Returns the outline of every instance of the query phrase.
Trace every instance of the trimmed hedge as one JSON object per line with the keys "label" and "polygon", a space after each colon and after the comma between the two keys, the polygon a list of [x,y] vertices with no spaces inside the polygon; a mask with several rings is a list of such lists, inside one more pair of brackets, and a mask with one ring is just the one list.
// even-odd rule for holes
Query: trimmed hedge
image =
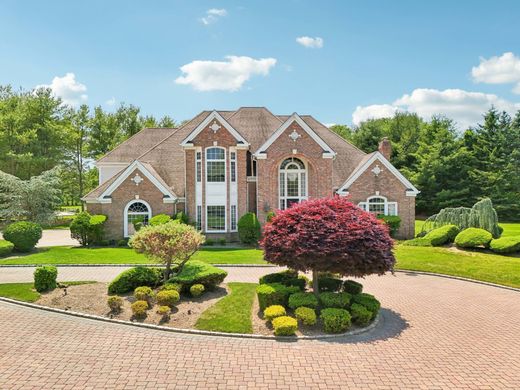
{"label": "trimmed hedge", "polygon": [[179,273],[168,280],[169,283],[180,283],[187,289],[195,284],[202,284],[206,289],[211,289],[222,283],[227,275],[227,272],[210,264],[200,261],[192,260],[187,262]]}
{"label": "trimmed hedge", "polygon": [[251,245],[256,245],[261,236],[261,226],[256,215],[251,212],[245,214],[239,219],[238,224],[238,230],[240,241],[243,243]]}
{"label": "trimmed hedge", "polygon": [[36,268],[34,272],[34,286],[37,292],[42,292],[49,291],[55,289],[57,285],[56,281],[58,272],[56,266],[42,266]]}
{"label": "trimmed hedge", "polygon": [[492,240],[490,243],[490,249],[497,253],[509,253],[520,252],[520,236],[512,236],[510,237],[504,237]]}
{"label": "trimmed hedge", "polygon": [[346,331],[351,325],[351,316],[349,312],[344,309],[332,308],[326,308],[321,311],[320,317],[323,323],[324,331],[328,333],[340,333]]}
{"label": "trimmed hedge", "polygon": [[259,278],[259,283],[262,284],[279,283],[288,286],[296,286],[300,288],[300,290],[304,290],[307,282],[307,280],[304,275],[298,276],[298,272],[293,270],[288,270],[280,272],[265,275]]}
{"label": "trimmed hedge", "polygon": [[288,305],[293,310],[303,306],[315,309],[318,307],[319,303],[314,293],[308,292],[297,292],[289,296]]}
{"label": "trimmed hedge", "polygon": [[381,220],[388,226],[390,231],[390,235],[393,237],[397,232],[401,224],[401,218],[398,216],[386,215],[380,214],[376,216],[378,217],[377,218]]}
{"label": "trimmed hedge", "polygon": [[156,268],[138,266],[124,271],[115,278],[108,286],[108,292],[111,294],[120,294],[132,291],[137,287],[144,286],[154,287],[157,286],[162,277],[163,270]]}
{"label": "trimmed hedge", "polygon": [[286,315],[286,311],[284,307],[280,305],[273,305],[268,307],[263,311],[263,313],[264,319],[267,321],[271,321],[276,318],[279,317],[284,316]]}
{"label": "trimmed hedge", "polygon": [[14,250],[21,252],[28,252],[33,249],[42,236],[42,230],[41,226],[32,222],[22,221],[13,223],[7,226],[3,232],[3,238],[8,241],[14,244]]}
{"label": "trimmed hedge", "polygon": [[361,305],[365,307],[365,308],[372,313],[371,319],[374,319],[377,315],[381,306],[380,302],[376,299],[373,295],[365,293],[361,293],[353,296],[352,299],[352,304],[356,303]]}
{"label": "trimmed hedge", "polygon": [[297,320],[291,317],[287,316],[282,316],[274,319],[272,323],[274,330],[274,334],[277,336],[289,336],[294,335],[298,327]]}
{"label": "trimmed hedge", "polygon": [[150,219],[149,223],[151,226],[155,226],[167,223],[171,221],[171,217],[169,215],[163,214],[157,214]]}
{"label": "trimmed hedge", "polygon": [[314,309],[302,306],[302,307],[297,308],[295,311],[296,318],[304,325],[308,326],[312,326],[316,324],[317,320],[317,318],[316,313]]}
{"label": "trimmed hedge", "polygon": [[343,290],[348,293],[353,295],[362,293],[363,288],[362,284],[353,280],[346,280],[343,284]]}
{"label": "trimmed hedge", "polygon": [[349,305],[351,297],[351,294],[344,292],[339,293],[333,292],[324,292],[319,295],[320,301],[323,307],[328,308],[347,308]]}
{"label": "trimmed hedge", "polygon": [[6,240],[1,240],[0,238],[0,257],[9,255],[13,250],[14,248],[14,244]]}
{"label": "trimmed hedge", "polygon": [[343,280],[340,279],[327,276],[323,276],[325,277],[319,277],[318,279],[318,283],[319,291],[332,291],[330,292],[338,291],[340,290],[343,284]]}
{"label": "trimmed hedge", "polygon": [[360,304],[356,303],[355,303],[351,305],[350,310],[351,316],[354,323],[355,324],[359,326],[365,326],[369,324],[373,317],[373,313],[370,311],[364,306]]}
{"label": "trimmed hedge", "polygon": [[430,241],[432,246],[440,246],[453,241],[459,232],[459,228],[454,225],[447,225],[434,229],[427,233],[423,238],[426,240]]}
{"label": "trimmed hedge", "polygon": [[277,305],[286,306],[289,295],[299,291],[299,288],[295,286],[285,286],[279,283],[272,283],[270,284],[260,284],[256,289],[259,305],[261,310],[265,310],[268,306]]}
{"label": "trimmed hedge", "polygon": [[483,246],[488,247],[490,243],[493,238],[491,233],[486,230],[477,228],[469,228],[460,232],[455,238],[455,243],[458,247],[467,248],[474,248]]}

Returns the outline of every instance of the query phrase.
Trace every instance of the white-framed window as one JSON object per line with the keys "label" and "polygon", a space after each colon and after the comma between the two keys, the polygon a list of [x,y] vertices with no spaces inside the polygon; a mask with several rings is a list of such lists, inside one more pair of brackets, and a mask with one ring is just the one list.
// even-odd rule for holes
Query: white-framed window
{"label": "white-framed window", "polygon": [[202,228],[202,207],[201,205],[197,205],[196,212],[196,229],[200,231]]}
{"label": "white-framed window", "polygon": [[236,152],[230,152],[230,170],[231,182],[236,182]]}
{"label": "white-framed window", "polygon": [[206,182],[226,182],[225,164],[226,160],[225,155],[225,149],[218,147],[211,147],[206,150]]}
{"label": "white-framed window", "polygon": [[202,163],[201,158],[202,153],[200,152],[196,152],[196,180],[197,182],[201,182],[201,174],[202,176],[201,167]]}
{"label": "white-framed window", "polygon": [[230,216],[231,222],[230,220],[231,226],[231,231],[237,231],[237,206],[235,205],[231,205],[230,210]]}
{"label": "white-framed window", "polygon": [[215,232],[226,232],[226,207],[223,205],[207,205],[206,208],[206,231]]}
{"label": "white-framed window", "polygon": [[369,212],[375,215],[398,215],[398,207],[397,202],[388,202],[387,198],[383,196],[377,195],[369,197],[365,202],[361,202],[357,205],[364,210]]}
{"label": "white-framed window", "polygon": [[281,163],[279,170],[279,197],[280,209],[284,209],[288,208],[293,204],[300,202],[307,199],[307,172],[305,164],[299,158],[288,158]]}
{"label": "white-framed window", "polygon": [[145,225],[147,225],[152,216],[151,211],[151,207],[146,201],[142,200],[133,200],[128,203],[125,208],[124,215],[125,224],[124,227],[124,236],[127,237],[135,233],[134,222],[141,222]]}

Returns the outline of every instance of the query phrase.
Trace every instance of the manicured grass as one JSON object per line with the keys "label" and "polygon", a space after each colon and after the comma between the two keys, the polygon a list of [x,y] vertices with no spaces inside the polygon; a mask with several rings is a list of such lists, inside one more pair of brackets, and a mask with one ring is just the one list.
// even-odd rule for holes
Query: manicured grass
{"label": "manicured grass", "polygon": [[[31,254],[14,258],[9,258],[4,260],[0,259],[0,265],[29,264],[149,264],[153,262],[141,254],[136,253],[133,249],[127,248],[91,248],[65,247],[54,247],[42,248]],[[191,258],[194,259],[214,264],[265,264],[262,252],[256,249],[238,248],[203,248]]]}
{"label": "manicured grass", "polygon": [[241,333],[250,334],[253,332],[252,325],[252,308],[255,296],[255,292],[257,284],[251,283],[228,283],[231,290],[231,294],[221,299],[214,305],[202,313],[195,326],[197,329],[230,333]]}
{"label": "manicured grass", "polygon": [[33,302],[39,299],[40,294],[33,289],[33,283],[8,283],[6,284],[0,284],[0,296],[27,302]]}
{"label": "manicured grass", "polygon": [[422,271],[431,272],[463,277],[500,284],[508,286],[520,288],[520,257],[510,257],[487,253],[472,251],[458,251],[447,248],[439,247],[417,247],[397,245],[395,250],[395,254],[397,259],[397,269]]}

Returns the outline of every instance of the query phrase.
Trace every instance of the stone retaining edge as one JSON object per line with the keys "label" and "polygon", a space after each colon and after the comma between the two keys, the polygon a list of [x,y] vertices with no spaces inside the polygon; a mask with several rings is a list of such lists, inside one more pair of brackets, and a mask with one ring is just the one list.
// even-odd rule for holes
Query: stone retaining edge
{"label": "stone retaining edge", "polygon": [[356,335],[370,331],[379,324],[381,317],[379,313],[372,323],[365,328],[355,329],[344,333],[323,335],[307,336],[281,336],[254,334],[245,334],[218,332],[190,329],[176,328],[158,325],[136,322],[115,319],[89,314],[54,308],[8,298],[0,297],[0,301],[16,305],[28,307],[34,309],[52,312],[91,320],[100,321],[117,324],[177,333],[210,336],[227,337],[249,339],[265,339],[279,341],[317,340],[341,338]]}

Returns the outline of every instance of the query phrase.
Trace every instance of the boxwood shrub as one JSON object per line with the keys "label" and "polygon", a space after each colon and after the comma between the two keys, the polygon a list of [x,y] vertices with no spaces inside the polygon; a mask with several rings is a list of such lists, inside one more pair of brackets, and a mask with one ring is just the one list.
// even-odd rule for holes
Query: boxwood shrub
{"label": "boxwood shrub", "polygon": [[57,285],[56,282],[58,272],[56,266],[42,266],[36,268],[34,272],[34,286],[36,291],[40,292],[49,291],[55,289]]}
{"label": "boxwood shrub", "polygon": [[272,323],[274,330],[274,334],[277,336],[289,336],[294,335],[298,327],[297,320],[291,317],[287,316],[282,316],[274,319]]}
{"label": "boxwood shrub", "polygon": [[146,267],[138,266],[124,271],[115,278],[108,286],[108,292],[111,294],[121,294],[129,292],[140,286],[146,286],[153,287],[157,286],[162,276],[162,270],[158,268]]}
{"label": "boxwood shrub", "polygon": [[354,304],[355,303],[359,304],[363,306],[372,313],[371,319],[375,318],[377,315],[381,306],[379,301],[372,295],[370,294],[363,293],[355,295],[352,298],[352,303]]}
{"label": "boxwood shrub", "polygon": [[488,247],[490,243],[493,238],[491,233],[486,230],[477,228],[467,228],[458,234],[455,239],[455,243],[458,247],[467,248],[474,248],[483,246]]}
{"label": "boxwood shrub", "polygon": [[311,292],[297,292],[289,296],[288,305],[293,310],[303,306],[315,309],[317,308],[319,304],[318,300],[315,295]]}
{"label": "boxwood shrub", "polygon": [[33,249],[42,236],[42,229],[40,225],[32,222],[21,221],[19,222],[15,222],[7,226],[3,232],[3,238],[8,241],[14,244],[14,250],[21,252],[28,252]]}
{"label": "boxwood shrub", "polygon": [[0,257],[9,255],[13,250],[14,248],[14,244],[6,240],[1,240],[0,238]]}
{"label": "boxwood shrub", "polygon": [[344,282],[340,279],[328,276],[323,276],[318,278],[318,286],[320,291],[336,291],[340,290]]}
{"label": "boxwood shrub", "polygon": [[346,280],[343,284],[343,290],[348,293],[353,295],[361,293],[363,289],[363,285],[360,283],[353,280]]}
{"label": "boxwood shrub", "polygon": [[295,286],[285,286],[279,283],[272,283],[270,284],[261,284],[256,288],[260,309],[264,310],[268,307],[274,305],[279,305],[286,306],[289,294],[294,293],[299,291],[299,288]]}
{"label": "boxwood shrub", "polygon": [[304,290],[307,282],[307,280],[303,274],[299,276],[297,271],[291,270],[287,270],[285,271],[268,274],[261,277],[260,276],[259,283],[262,284],[279,283],[288,286],[299,286],[300,290]]}
{"label": "boxwood shrub", "polygon": [[243,243],[251,245],[256,245],[261,235],[261,226],[256,215],[251,212],[245,214],[239,219],[238,224],[238,230],[240,241]]}
{"label": "boxwood shrub", "polygon": [[147,311],[149,307],[147,302],[145,301],[139,300],[132,303],[131,307],[133,314],[136,318],[142,318],[146,317],[146,311]]}
{"label": "boxwood shrub", "polygon": [[211,289],[222,283],[227,275],[227,272],[210,264],[201,261],[191,260],[186,263],[179,274],[175,275],[168,280],[169,283],[181,283],[187,290],[194,284],[202,284],[206,289]]}
{"label": "boxwood shrub", "polygon": [[432,246],[440,246],[453,241],[459,232],[459,228],[454,225],[444,225],[444,226],[434,229],[427,233],[423,238],[424,240],[428,240]]}
{"label": "boxwood shrub", "polygon": [[371,311],[370,311],[364,306],[360,304],[356,303],[355,303],[351,305],[350,310],[351,316],[354,323],[355,324],[359,326],[365,326],[369,324],[373,317],[373,315]]}
{"label": "boxwood shrub", "polygon": [[134,296],[136,300],[140,300],[147,301],[151,307],[153,304],[153,300],[155,297],[155,295],[152,289],[148,286],[141,286],[134,289]]}
{"label": "boxwood shrub", "polygon": [[263,311],[264,320],[268,321],[272,321],[274,319],[278,317],[284,316],[286,315],[286,311],[284,307],[280,305],[272,305],[268,307]]}
{"label": "boxwood shrub", "polygon": [[321,311],[320,317],[323,323],[324,331],[328,333],[340,333],[346,331],[351,325],[351,316],[349,312],[345,309],[333,308],[326,308]]}
{"label": "boxwood shrub", "polygon": [[178,292],[174,290],[162,290],[157,293],[156,297],[158,305],[163,306],[173,307],[180,299],[180,297],[179,292]]}
{"label": "boxwood shrub", "polygon": [[308,326],[312,326],[316,324],[317,320],[317,318],[316,313],[314,309],[302,306],[302,307],[297,308],[295,311],[296,318],[304,325]]}
{"label": "boxwood shrub", "polygon": [[195,284],[190,287],[190,294],[194,297],[198,297],[202,295],[204,293],[205,289],[204,285],[202,284]]}
{"label": "boxwood shrub", "polygon": [[320,301],[323,307],[328,308],[347,308],[350,302],[351,296],[348,292],[339,292],[341,293],[333,292],[324,292],[319,294]]}
{"label": "boxwood shrub", "polygon": [[509,253],[520,252],[520,236],[512,236],[510,237],[504,237],[492,240],[490,243],[490,249],[497,253]]}

